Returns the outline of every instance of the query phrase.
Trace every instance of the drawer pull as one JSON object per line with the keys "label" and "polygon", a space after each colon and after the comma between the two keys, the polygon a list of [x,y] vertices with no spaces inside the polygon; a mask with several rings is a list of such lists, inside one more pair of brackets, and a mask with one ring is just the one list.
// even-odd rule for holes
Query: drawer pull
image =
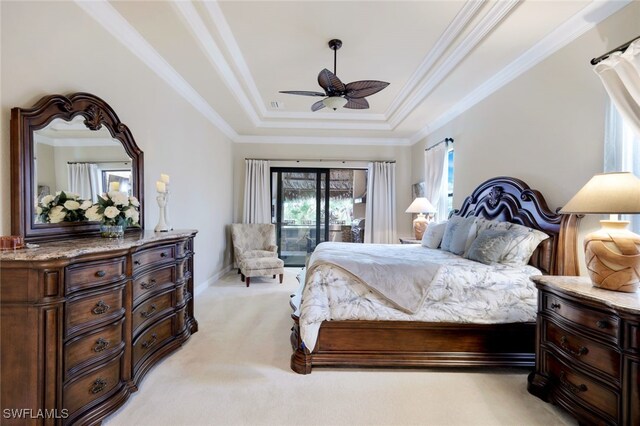
{"label": "drawer pull", "polygon": [[563,370],[560,374],[560,381],[568,390],[577,395],[578,394],[582,392],[586,392],[588,389],[586,385],[584,384],[577,385],[577,386],[570,382],[566,379],[566,375],[564,371]]}
{"label": "drawer pull", "polygon": [[157,308],[155,304],[152,304],[150,307],[149,311],[142,311],[141,314],[142,317],[147,318],[151,317],[155,312]]}
{"label": "drawer pull", "polygon": [[106,273],[104,270],[101,270],[97,271],[95,275],[98,277],[103,277],[107,274]]}
{"label": "drawer pull", "polygon": [[567,337],[563,335],[560,340],[562,348],[564,348],[568,353],[577,358],[587,354],[589,352],[587,347],[582,346],[576,351],[570,348]]}
{"label": "drawer pull", "polygon": [[133,264],[137,266],[141,265],[141,262],[138,260],[136,260],[132,263],[135,263]]}
{"label": "drawer pull", "polygon": [[601,329],[603,329],[608,328],[609,322],[605,320],[600,320],[596,322],[596,326]]}
{"label": "drawer pull", "polygon": [[560,309],[561,307],[562,306],[558,303],[553,303],[550,305],[552,309]]}
{"label": "drawer pull", "polygon": [[156,280],[154,279],[152,279],[147,282],[143,282],[140,284],[143,289],[147,290],[152,288],[156,286]]}
{"label": "drawer pull", "polygon": [[161,252],[160,254],[160,258],[161,257],[163,258],[168,256],[167,253],[163,252]]}
{"label": "drawer pull", "polygon": [[107,386],[107,382],[106,379],[101,378],[97,378],[92,385],[89,390],[91,394],[96,394],[103,391]]}
{"label": "drawer pull", "polygon": [[110,345],[109,341],[103,338],[99,338],[96,342],[96,344],[93,348],[94,352],[98,353],[103,351]]}
{"label": "drawer pull", "polygon": [[103,300],[99,300],[91,312],[95,315],[100,315],[105,313],[110,309],[110,305],[106,304]]}
{"label": "drawer pull", "polygon": [[142,348],[147,349],[154,345],[156,343],[157,339],[157,334],[155,333],[153,333],[150,339],[142,343],[141,346]]}

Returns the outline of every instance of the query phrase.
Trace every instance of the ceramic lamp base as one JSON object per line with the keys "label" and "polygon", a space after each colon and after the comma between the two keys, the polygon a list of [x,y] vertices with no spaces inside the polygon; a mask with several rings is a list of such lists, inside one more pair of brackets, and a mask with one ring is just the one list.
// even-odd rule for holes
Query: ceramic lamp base
{"label": "ceramic lamp base", "polygon": [[420,213],[413,221],[413,228],[416,240],[422,240],[423,235],[427,228],[428,224],[427,220],[424,214]]}
{"label": "ceramic lamp base", "polygon": [[587,270],[594,286],[610,290],[624,292],[636,292],[640,286],[640,236],[625,229],[628,223],[624,221],[601,221],[602,228],[597,231],[586,236],[584,242]]}

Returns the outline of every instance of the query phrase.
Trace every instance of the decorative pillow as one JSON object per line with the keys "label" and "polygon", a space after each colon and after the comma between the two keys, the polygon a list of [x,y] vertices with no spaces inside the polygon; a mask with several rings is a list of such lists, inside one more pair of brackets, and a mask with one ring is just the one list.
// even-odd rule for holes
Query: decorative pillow
{"label": "decorative pillow", "polygon": [[443,250],[450,251],[450,247],[454,232],[460,225],[463,222],[464,218],[454,215],[447,221],[445,229],[441,243],[441,249]]}
{"label": "decorative pillow", "polygon": [[506,248],[510,241],[510,235],[508,230],[484,229],[486,230],[481,231],[471,245],[468,251],[465,255],[466,258],[486,264],[490,264],[498,262],[502,257]]}
{"label": "decorative pillow", "polygon": [[469,247],[476,237],[476,225],[475,223],[476,217],[471,216],[463,219],[460,223],[454,230],[449,246],[449,251],[457,255],[462,255]]}
{"label": "decorative pillow", "polygon": [[425,247],[436,249],[440,246],[447,224],[446,220],[445,222],[429,224],[426,231],[423,236],[421,244]]}
{"label": "decorative pillow", "polygon": [[540,243],[550,236],[540,231],[536,230],[520,225],[512,224],[507,231],[509,234],[510,241],[505,249],[502,257],[498,263],[514,266],[522,266],[527,264],[531,256]]}

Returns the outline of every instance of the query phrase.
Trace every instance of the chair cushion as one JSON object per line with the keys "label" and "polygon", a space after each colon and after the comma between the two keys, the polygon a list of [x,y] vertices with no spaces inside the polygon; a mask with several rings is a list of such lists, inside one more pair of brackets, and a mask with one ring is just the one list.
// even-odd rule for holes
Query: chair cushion
{"label": "chair cushion", "polygon": [[244,252],[239,256],[243,259],[265,258],[269,257],[276,258],[277,256],[277,252],[273,251],[261,250],[249,250]]}
{"label": "chair cushion", "polygon": [[242,274],[249,277],[260,276],[265,276],[269,275],[280,274],[284,272],[284,261],[275,257],[263,257],[261,258],[257,258],[243,259],[240,264],[240,269]]}

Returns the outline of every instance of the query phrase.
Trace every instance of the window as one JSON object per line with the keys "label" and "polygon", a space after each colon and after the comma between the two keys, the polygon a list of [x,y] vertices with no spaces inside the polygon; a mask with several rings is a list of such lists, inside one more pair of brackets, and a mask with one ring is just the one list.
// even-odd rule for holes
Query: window
{"label": "window", "polygon": [[[604,172],[625,171],[631,172],[635,175],[640,177],[640,138],[626,122],[614,106],[610,101],[605,124],[605,151],[604,156],[605,160],[604,168]],[[623,220],[628,220],[631,222],[630,229],[636,233],[640,233],[640,215],[623,215]]]}
{"label": "window", "polygon": [[453,208],[453,201],[454,179],[454,151],[453,147],[450,147],[447,153],[447,211],[450,212]]}

